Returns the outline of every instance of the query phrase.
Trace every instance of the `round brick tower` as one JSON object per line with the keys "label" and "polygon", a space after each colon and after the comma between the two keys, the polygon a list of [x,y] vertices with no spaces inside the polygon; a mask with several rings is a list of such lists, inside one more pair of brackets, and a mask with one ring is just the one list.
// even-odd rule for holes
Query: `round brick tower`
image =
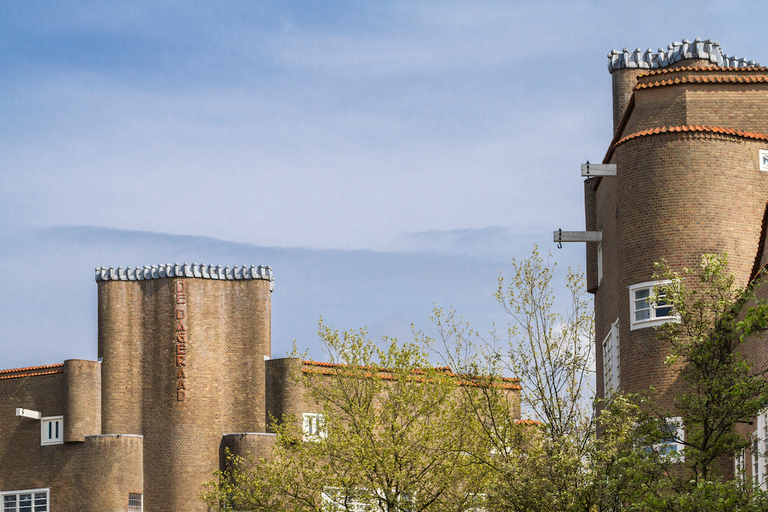
{"label": "round brick tower", "polygon": [[267,267],[226,268],[186,264],[132,269],[97,269],[99,296],[99,354],[102,359],[102,430],[104,434],[140,434],[144,436],[144,507],[154,512],[206,510],[205,505],[197,496],[219,465],[219,450],[223,435],[233,432],[265,432],[265,358],[271,355],[271,305],[272,271]]}
{"label": "round brick tower", "polygon": [[[695,40],[672,44],[666,52],[611,52],[608,59],[614,87],[614,138],[603,163],[617,164],[617,176],[589,179],[585,184],[587,227],[603,232],[601,247],[587,247],[588,286],[595,297],[598,396],[609,396],[611,387],[627,392],[640,392],[652,386],[658,391],[657,404],[673,413],[673,400],[681,385],[664,362],[667,355],[654,327],[665,321],[663,308],[644,310],[643,291],[652,280],[655,262],[666,260],[674,270],[698,267],[702,253],[728,253],[730,268],[742,286],[749,281],[759,249],[768,192],[768,173],[760,170],[760,151],[768,148],[768,69],[723,55],[717,42]],[[602,264],[598,271],[598,251]]]}

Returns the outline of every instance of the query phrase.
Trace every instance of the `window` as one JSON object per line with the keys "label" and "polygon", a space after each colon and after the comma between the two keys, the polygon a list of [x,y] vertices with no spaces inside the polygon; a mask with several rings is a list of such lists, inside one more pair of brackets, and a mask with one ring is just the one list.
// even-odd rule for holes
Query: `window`
{"label": "window", "polygon": [[760,171],[768,171],[768,150],[759,150],[759,165]]}
{"label": "window", "polygon": [[611,326],[608,334],[603,342],[603,370],[604,398],[610,398],[614,392],[619,390],[620,384],[620,363],[619,340],[619,318]]}
{"label": "window", "polygon": [[323,414],[311,413],[303,413],[303,426],[304,440],[306,441],[310,440],[317,441],[327,436]]}
{"label": "window", "polygon": [[666,419],[666,424],[661,427],[668,436],[655,445],[655,448],[664,455],[671,455],[679,461],[683,461],[683,456],[682,451],[684,447],[684,429],[681,417],[673,417]]}
{"label": "window", "polygon": [[0,492],[2,499],[2,512],[49,512],[49,489],[37,489],[33,490]]}
{"label": "window", "polygon": [[331,488],[326,488],[322,493],[322,499],[326,509],[333,511],[356,512],[367,512],[375,510],[374,506],[364,500],[360,497],[351,497],[345,494],[341,489]]}
{"label": "window", "polygon": [[638,284],[629,287],[630,317],[630,330],[656,326],[676,319],[671,307],[666,303],[663,285],[671,281],[653,281]]}
{"label": "window", "polygon": [[735,454],[734,459],[734,471],[735,477],[743,482],[745,481],[746,469],[746,464],[745,451],[741,450]]}
{"label": "window", "polygon": [[52,417],[45,417],[41,419],[41,445],[46,445],[63,444],[63,416],[54,416]]}
{"label": "window", "polygon": [[142,494],[138,493],[129,493],[128,502],[128,512],[142,512],[143,508],[142,507]]}
{"label": "window", "polygon": [[[335,512],[372,512],[381,510],[379,503],[385,499],[384,493],[380,490],[373,492],[363,489],[352,490],[351,494],[345,493],[343,489],[337,488],[325,488],[322,492],[322,498],[324,506],[323,510],[329,510]],[[400,492],[397,498],[397,510],[408,511],[414,509],[414,497],[413,493],[407,492]],[[483,509],[478,507],[485,502],[485,495],[469,496],[470,500],[478,506],[469,510],[480,512]]]}
{"label": "window", "polygon": [[757,419],[757,428],[753,442],[752,450],[753,462],[753,472],[754,481],[759,484],[762,490],[768,489],[766,476],[768,476],[768,468],[766,464],[766,456],[768,452],[768,408],[759,413]]}

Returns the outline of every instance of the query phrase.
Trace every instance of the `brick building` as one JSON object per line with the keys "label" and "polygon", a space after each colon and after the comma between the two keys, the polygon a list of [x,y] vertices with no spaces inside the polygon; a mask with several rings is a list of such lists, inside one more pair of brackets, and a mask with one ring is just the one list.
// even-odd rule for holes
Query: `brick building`
{"label": "brick building", "polygon": [[[201,511],[207,508],[198,495],[215,470],[224,466],[226,448],[236,455],[270,456],[275,436],[267,432],[267,418],[291,414],[302,422],[316,415],[303,390],[290,376],[297,364],[308,371],[319,364],[289,359],[271,359],[271,312],[272,270],[268,267],[219,267],[183,264],[127,269],[97,268],[98,306],[98,361],[68,360],[61,364],[0,371],[0,500],[3,512],[126,511]],[[519,384],[511,385],[515,414],[519,417]]]}
{"label": "brick building", "polygon": [[[654,262],[665,259],[673,270],[698,267],[702,253],[728,253],[730,266],[740,286],[748,284],[768,261],[766,246],[768,180],[768,68],[723,54],[717,42],[697,40],[671,44],[666,50],[609,53],[609,70],[612,76],[614,134],[603,163],[616,165],[616,176],[589,177],[585,182],[586,230],[601,232],[601,242],[587,242],[588,289],[595,297],[597,388],[599,397],[609,397],[614,390],[633,393],[655,386],[660,405],[671,411],[674,398],[683,384],[664,363],[666,354],[653,327],[674,318],[669,308],[649,302]],[[747,344],[747,355],[757,368],[768,368],[768,342]],[[752,460],[758,465],[759,477],[764,481],[765,458],[756,453],[748,462],[747,473],[752,473]],[[767,432],[755,431],[762,453],[768,448]],[[765,425],[756,421],[751,429]]]}

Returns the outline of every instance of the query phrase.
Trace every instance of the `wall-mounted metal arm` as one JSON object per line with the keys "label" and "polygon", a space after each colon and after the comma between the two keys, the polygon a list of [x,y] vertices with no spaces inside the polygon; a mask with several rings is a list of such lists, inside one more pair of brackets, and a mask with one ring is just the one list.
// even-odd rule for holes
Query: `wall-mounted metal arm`
{"label": "wall-mounted metal arm", "polygon": [[587,160],[587,163],[581,165],[581,173],[582,177],[603,176],[616,176],[617,172],[617,168],[616,164],[590,164]]}
{"label": "wall-mounted metal arm", "polygon": [[37,420],[41,420],[42,416],[41,412],[31,410],[22,408],[16,408],[16,416],[29,418]]}
{"label": "wall-mounted metal arm", "polygon": [[602,242],[602,231],[568,231],[556,230],[553,235],[553,241],[558,243],[569,242]]}

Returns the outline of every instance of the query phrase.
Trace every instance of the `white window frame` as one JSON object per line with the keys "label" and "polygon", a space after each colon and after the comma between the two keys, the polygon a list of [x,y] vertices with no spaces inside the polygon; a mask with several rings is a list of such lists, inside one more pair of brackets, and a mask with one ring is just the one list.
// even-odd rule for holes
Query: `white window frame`
{"label": "white window frame", "polygon": [[682,441],[684,440],[684,427],[681,417],[670,417],[666,419],[667,426],[671,424],[675,426],[674,440],[666,440],[656,444],[654,446],[657,451],[669,453],[670,451],[675,452],[674,459],[679,462],[684,462],[684,456],[682,451],[685,446]]}
{"label": "white window frame", "polygon": [[[0,491],[0,509],[4,512],[19,512],[19,496],[28,494],[32,496],[32,506],[31,510],[35,512],[50,512],[50,488],[41,488],[39,489],[6,491]],[[16,503],[14,509],[6,508],[6,497],[10,496],[16,496]],[[45,494],[45,507],[41,509],[39,504],[36,505],[35,502],[38,498],[37,494]]]}
{"label": "white window frame", "polygon": [[[668,315],[662,316],[658,316],[657,310],[663,309],[650,299],[655,295],[654,288],[671,282],[670,280],[662,280],[660,281],[650,281],[628,286],[629,294],[630,324],[630,330],[634,330],[644,328],[658,326],[671,321],[677,321],[678,317],[670,310]],[[649,318],[637,320],[637,314],[640,311],[649,311]],[[636,293],[645,290],[649,291],[647,297],[636,298]],[[643,301],[649,307],[640,309],[636,306]],[[665,310],[668,306],[663,307]]]}
{"label": "white window frame", "polygon": [[745,450],[742,449],[734,455],[734,474],[736,478],[743,482],[746,480],[746,463]]}
{"label": "white window frame", "polygon": [[[41,445],[45,446],[48,445],[52,445],[63,444],[63,416],[51,416],[41,418]],[[52,433],[54,437],[50,437]]]}
{"label": "white window frame", "polygon": [[757,427],[752,447],[753,465],[753,477],[762,490],[768,490],[768,464],[765,457],[768,456],[768,408],[758,413],[757,420]]}
{"label": "white window frame", "polygon": [[370,512],[375,510],[375,506],[359,499],[349,498],[338,488],[325,488],[321,493],[322,500],[325,507],[335,512]]}
{"label": "white window frame", "polygon": [[317,413],[303,413],[303,437],[304,441],[318,441],[327,437],[327,433],[324,415]]}
{"label": "white window frame", "polygon": [[619,333],[619,320],[617,317],[616,322],[612,323],[608,333],[602,344],[603,356],[603,382],[604,398],[609,398],[620,389],[620,356]]}
{"label": "white window frame", "polygon": [[[143,512],[143,494],[141,493],[130,492],[128,499],[128,512]],[[131,505],[131,497],[135,497],[133,496],[138,496],[139,502],[139,506]]]}
{"label": "white window frame", "polygon": [[759,166],[759,170],[764,172],[768,171],[768,150],[759,150],[759,161],[758,159]]}

